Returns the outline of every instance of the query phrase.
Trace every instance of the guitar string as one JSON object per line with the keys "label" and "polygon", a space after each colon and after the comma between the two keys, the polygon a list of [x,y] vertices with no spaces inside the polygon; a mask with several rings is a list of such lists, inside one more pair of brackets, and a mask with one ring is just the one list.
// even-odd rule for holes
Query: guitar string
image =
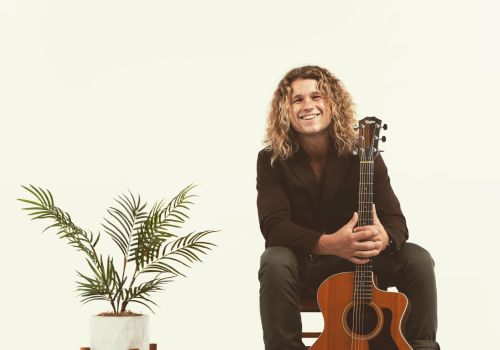
{"label": "guitar string", "polygon": [[[366,217],[368,226],[373,224],[372,216],[373,206],[373,188],[372,190],[373,182],[373,167],[374,163],[373,162],[374,158],[373,149],[373,143],[370,149],[370,154],[368,166],[368,175],[367,173],[368,180],[367,191],[366,195],[367,199],[366,201],[366,205],[369,206],[366,212]],[[364,280],[366,293],[371,297],[372,273],[372,260],[373,259],[369,258],[368,266],[366,268],[365,278]],[[365,305],[363,303],[363,308]]]}
{"label": "guitar string", "polygon": [[[364,298],[366,297],[365,292],[366,294],[366,277],[367,265],[369,262],[362,265],[362,288],[361,313],[361,330],[360,341],[363,336],[364,327],[365,311],[365,302]],[[363,204],[365,209],[363,212],[364,216],[363,221],[363,226],[366,226],[368,224],[367,219],[366,206],[368,202],[368,187],[365,188],[364,193],[364,198]],[[369,163],[364,162],[364,180],[365,186],[367,181],[367,176],[369,176],[369,172],[367,175],[367,167],[369,167]],[[361,340],[360,343],[361,345]]]}
{"label": "guitar string", "polygon": [[[364,281],[365,276],[366,264],[360,266],[361,275],[360,273],[360,299],[359,297],[360,320],[361,326],[357,337],[358,339],[359,348],[361,348],[361,343],[363,331],[364,319],[364,294],[365,290]],[[361,225],[366,227],[366,216],[365,207],[367,199],[366,197],[367,193],[366,188],[367,162],[367,155],[364,151],[363,157],[362,176],[362,180],[363,196],[361,206]],[[366,135],[364,139],[366,141]]]}
{"label": "guitar string", "polygon": [[[353,333],[352,342],[354,343],[355,349],[359,349],[360,345],[359,338],[359,334],[363,327],[363,319],[362,296],[363,290],[362,279],[364,267],[361,265],[356,264],[355,269],[355,280],[353,314]],[[360,176],[359,178],[360,182],[358,190],[358,210],[359,214],[358,221],[359,221],[357,226],[363,226],[364,224],[363,202],[364,202],[365,191],[363,191],[363,185],[365,182],[365,161],[364,144],[363,146],[361,154]],[[365,141],[365,138],[361,139]]]}
{"label": "guitar string", "polygon": [[[364,181],[366,185],[364,205],[366,210],[363,212],[364,216],[363,225],[372,225],[373,223],[372,217],[373,205],[373,185],[374,163],[373,138],[371,138],[372,144],[370,145],[369,156],[365,166],[364,172],[366,181]],[[372,260],[370,257],[369,260],[363,267],[363,297],[365,298],[362,302],[362,322],[364,322],[365,310],[366,299],[367,295],[371,296],[372,267]]]}
{"label": "guitar string", "polygon": [[[361,348],[360,336],[363,330],[363,285],[364,265],[358,265],[358,294],[359,292],[358,301],[358,322],[360,325],[356,334],[356,343],[358,346],[358,348]],[[363,163],[361,163],[361,174],[360,178],[361,184],[360,183],[361,193],[361,201],[359,205],[360,222],[360,226],[365,226],[365,217],[363,207],[363,203],[366,199],[366,192],[364,188],[364,184],[366,183],[366,154],[367,153],[363,152]],[[366,140],[366,136],[365,138],[362,140]]]}
{"label": "guitar string", "polygon": [[[353,313],[353,327],[352,332],[351,349],[354,345],[354,350],[358,349],[357,335],[358,331],[359,313],[358,303],[359,293],[359,268],[357,264],[355,267],[354,281],[355,279],[354,288]],[[360,182],[358,190],[358,214],[361,215],[360,208],[360,204],[362,201],[362,192],[361,190],[363,173],[362,170],[363,151],[361,153],[360,173],[359,180]],[[357,226],[359,227],[361,217],[359,215]]]}
{"label": "guitar string", "polygon": [[[363,267],[359,265],[356,265],[355,280],[356,280],[355,295],[355,299],[354,304],[356,319],[355,326],[353,336],[356,350],[360,345],[358,339],[359,330],[360,330],[359,324],[362,319],[360,304],[360,288],[361,290],[360,278],[362,271]],[[364,143],[361,154],[360,175],[359,195],[358,212],[359,215],[358,220],[358,226],[363,226],[363,213],[362,206],[364,193],[362,188],[364,180],[364,169],[365,153],[364,151],[365,147]],[[362,138],[363,143],[366,138]]]}
{"label": "guitar string", "polygon": [[[365,305],[364,301],[366,289],[365,280],[366,276],[366,272],[367,268],[365,263],[361,267],[362,274],[361,275],[361,290],[362,288],[361,295],[360,306],[361,312],[360,316],[361,320],[361,326],[359,338],[359,343],[361,348],[361,341],[363,336],[364,326]],[[364,195],[363,201],[362,208],[365,209],[368,200],[367,196],[368,196],[366,184],[368,179],[367,180],[367,175],[369,176],[369,173],[367,174],[367,164],[369,167],[369,163],[367,163],[366,155],[365,153],[365,157],[363,165],[363,182],[364,186],[363,197]],[[362,215],[363,215],[362,224],[364,227],[367,223],[366,210],[363,209]]]}
{"label": "guitar string", "polygon": [[[355,350],[356,344],[355,338],[357,323],[357,310],[356,306],[357,298],[357,265],[355,265],[354,279],[353,294],[352,317],[351,341],[351,350]],[[360,168],[360,173],[359,178],[360,183],[358,187],[358,215],[359,213],[359,204],[361,201],[361,185],[362,179],[361,181],[362,173]],[[358,218],[358,222],[355,227],[359,226],[359,215]],[[360,162],[360,167],[362,166],[362,161]],[[360,154],[360,158],[362,159],[362,154]],[[363,139],[359,138],[359,142]],[[360,150],[362,150],[361,145],[360,146]]]}
{"label": "guitar string", "polygon": [[[360,197],[361,201],[359,206],[360,208],[360,226],[373,225],[373,208],[372,204],[373,200],[373,185],[374,163],[373,145],[370,146],[368,159],[364,151],[360,169],[361,171],[360,182],[361,180],[360,189],[362,189]],[[360,348],[364,337],[365,305],[368,297],[371,295],[372,269],[372,261],[370,257],[368,262],[358,267],[359,274],[358,275],[358,287],[357,289],[358,295],[357,299],[358,317],[357,325],[362,324],[356,331],[356,343]],[[369,204],[371,208],[367,208]]]}
{"label": "guitar string", "polygon": [[[365,195],[366,196],[365,205],[367,210],[364,211],[365,217],[365,221],[364,219],[366,225],[373,225],[373,186],[374,164],[374,156],[375,158],[373,143],[373,137],[371,146],[370,144],[369,159],[367,163],[367,167],[366,172],[367,183]],[[363,296],[369,295],[371,300],[371,289],[373,277],[372,263],[372,259],[369,257],[369,262],[365,265],[365,270],[363,275],[364,291],[365,295]],[[365,315],[364,311],[366,298],[363,303],[363,316]],[[364,316],[363,319],[364,322]]]}

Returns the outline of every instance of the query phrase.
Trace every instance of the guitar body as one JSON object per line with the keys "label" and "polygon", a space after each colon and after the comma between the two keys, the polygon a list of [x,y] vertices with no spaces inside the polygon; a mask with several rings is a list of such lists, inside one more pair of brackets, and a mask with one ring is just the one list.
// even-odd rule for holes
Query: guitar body
{"label": "guitar body", "polygon": [[355,272],[347,272],[334,275],[326,279],[318,289],[318,303],[324,317],[324,330],[309,350],[412,350],[402,334],[402,329],[406,311],[408,306],[408,301],[405,295],[400,293],[382,291],[376,287],[371,272],[371,301],[354,300]]}

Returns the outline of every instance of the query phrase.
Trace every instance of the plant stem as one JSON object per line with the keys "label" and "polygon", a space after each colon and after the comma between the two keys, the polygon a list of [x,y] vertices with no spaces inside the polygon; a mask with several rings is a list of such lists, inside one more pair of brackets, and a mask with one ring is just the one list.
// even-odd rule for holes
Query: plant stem
{"label": "plant stem", "polygon": [[125,311],[127,304],[128,306],[128,301],[124,301],[122,305],[120,313],[121,312],[125,312],[126,310]]}
{"label": "plant stem", "polygon": [[113,313],[116,314],[117,312],[117,308],[116,308],[113,300],[111,299],[110,301],[113,309]]}

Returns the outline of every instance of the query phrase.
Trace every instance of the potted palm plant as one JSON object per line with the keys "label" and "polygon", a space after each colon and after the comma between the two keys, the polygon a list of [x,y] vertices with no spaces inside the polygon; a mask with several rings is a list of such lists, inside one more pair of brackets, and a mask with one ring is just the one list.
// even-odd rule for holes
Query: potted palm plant
{"label": "potted palm plant", "polygon": [[107,210],[108,216],[104,219],[103,230],[117,245],[121,254],[120,258],[115,260],[111,254],[104,255],[98,251],[97,246],[102,234],[82,229],[73,222],[69,214],[57,207],[50,191],[30,185],[22,187],[31,194],[31,199],[18,199],[29,206],[23,207],[33,219],[47,219],[52,222],[44,231],[51,229],[55,230],[57,235],[83,254],[90,270],[86,273],[78,272],[77,290],[83,304],[93,301],[105,301],[111,307],[111,311],[91,317],[91,350],[127,350],[133,348],[144,350],[149,348],[148,316],[131,312],[128,308],[132,303],[141,304],[154,312],[151,307],[156,304],[151,298],[151,294],[163,290],[166,284],[176,277],[185,275],[181,272],[181,267],[188,267],[196,261],[201,261],[200,254],[206,254],[215,244],[205,240],[206,236],[217,231],[209,230],[194,232],[179,236],[171,231],[180,227],[189,217],[187,213],[194,197],[190,192],[194,186],[190,185],[185,188],[168,203],[162,201],[155,203],[148,212],[139,195],[135,196],[131,192],[121,195],[115,200],[116,204]]}

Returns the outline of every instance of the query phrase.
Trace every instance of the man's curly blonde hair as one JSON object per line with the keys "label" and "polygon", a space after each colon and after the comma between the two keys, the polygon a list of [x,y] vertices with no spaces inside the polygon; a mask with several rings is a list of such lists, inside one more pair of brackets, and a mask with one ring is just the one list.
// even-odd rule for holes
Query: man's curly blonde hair
{"label": "man's curly blonde hair", "polygon": [[299,148],[298,136],[290,125],[291,112],[292,82],[298,79],[315,79],[318,83],[318,89],[325,98],[331,112],[332,122],[330,132],[332,140],[331,146],[336,150],[339,156],[348,154],[352,151],[356,134],[353,127],[356,123],[354,115],[354,106],[351,97],[339,79],[338,79],[326,69],[316,66],[305,66],[290,70],[279,83],[274,93],[267,121],[265,144],[272,152],[271,160],[273,164],[277,158],[287,159],[293,155]]}

